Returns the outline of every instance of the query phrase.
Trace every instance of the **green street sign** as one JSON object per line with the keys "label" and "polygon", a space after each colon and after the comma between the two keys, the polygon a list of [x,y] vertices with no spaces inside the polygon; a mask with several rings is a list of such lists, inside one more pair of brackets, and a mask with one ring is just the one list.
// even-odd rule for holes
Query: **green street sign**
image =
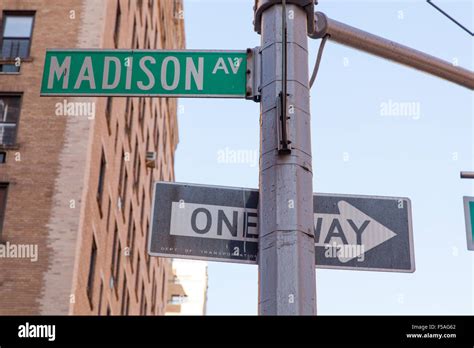
{"label": "green street sign", "polygon": [[468,250],[474,250],[474,197],[469,197],[465,196],[464,199],[464,206],[465,218],[467,237],[467,242]]}
{"label": "green street sign", "polygon": [[188,50],[176,51],[154,50],[59,50],[53,49],[46,52],[41,91],[41,96],[144,96],[191,97],[245,98],[246,94],[247,72],[247,51],[202,51]]}

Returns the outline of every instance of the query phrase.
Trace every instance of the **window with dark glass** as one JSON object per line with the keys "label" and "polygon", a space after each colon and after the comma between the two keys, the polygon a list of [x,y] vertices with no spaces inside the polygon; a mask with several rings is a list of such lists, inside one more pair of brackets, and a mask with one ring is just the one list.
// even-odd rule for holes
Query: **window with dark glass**
{"label": "window with dark glass", "polygon": [[146,315],[146,306],[145,291],[145,287],[143,281],[142,283],[141,290],[140,307],[140,314],[142,315]]}
{"label": "window with dark glass", "polygon": [[101,208],[102,203],[102,199],[104,188],[105,175],[106,167],[106,160],[104,154],[102,150],[99,176],[98,183],[97,196],[97,200],[99,204],[99,208]]}
{"label": "window with dark glass", "polygon": [[8,183],[0,183],[0,237],[1,237],[3,229],[3,222],[5,214],[6,208],[6,201],[7,195]]}
{"label": "window with dark glass", "polygon": [[138,255],[137,260],[135,274],[135,286],[136,296],[138,300],[138,290],[140,275],[140,255]]}
{"label": "window with dark glass", "polygon": [[120,1],[118,1],[117,4],[116,16],[115,20],[115,24],[114,39],[115,47],[118,48],[119,44],[120,31],[121,17]]}
{"label": "window with dark glass", "polygon": [[136,226],[134,222],[132,222],[132,228],[130,242],[130,260],[132,268],[134,268],[133,267],[135,244]]}
{"label": "window with dark glass", "polygon": [[129,301],[129,294],[127,286],[127,280],[125,276],[124,275],[122,294],[121,313],[123,315],[128,315]]}
{"label": "window with dark glass", "polygon": [[[1,58],[4,60],[14,60],[17,58],[25,58],[29,57],[33,24],[34,15],[30,13],[31,14],[20,12],[17,13],[13,12],[3,12],[3,32],[1,42]],[[20,65],[13,63],[7,64],[0,64],[0,72],[18,72]]]}
{"label": "window with dark glass", "polygon": [[4,95],[0,94],[0,145],[16,145],[17,128],[19,119],[20,110],[21,96],[17,95]]}
{"label": "window with dark glass", "polygon": [[6,152],[2,151],[0,151],[0,164],[5,163],[6,161]]}
{"label": "window with dark glass", "polygon": [[106,108],[105,112],[107,127],[108,133],[110,136],[111,131],[110,126],[111,121],[112,103],[112,97],[108,97],[106,103]]}
{"label": "window with dark glass", "polygon": [[96,242],[94,236],[92,242],[90,261],[87,287],[87,296],[89,300],[89,301],[92,305],[93,295],[94,285],[97,256],[97,247]]}
{"label": "window with dark glass", "polygon": [[111,200],[109,196],[108,203],[107,211],[106,228],[106,233],[108,233],[110,224],[111,208]]}
{"label": "window with dark glass", "polygon": [[113,244],[111,268],[112,274],[114,281],[114,285],[117,289],[118,284],[120,280],[119,278],[120,272],[121,253],[122,253],[120,242],[118,234],[118,228],[116,224],[115,227],[113,240]]}
{"label": "window with dark glass", "polygon": [[140,219],[142,230],[142,236],[143,234],[143,226],[144,216],[145,198],[145,193],[143,189],[141,199],[139,204],[141,205]]}
{"label": "window with dark glass", "polygon": [[155,314],[156,308],[156,296],[157,290],[155,274],[155,270],[153,270],[152,281],[152,297],[151,310],[152,314]]}
{"label": "window with dark glass", "polygon": [[119,182],[119,188],[120,192],[119,193],[122,205],[122,209],[123,211],[123,207],[125,196],[124,198],[124,193],[126,182],[124,182],[125,168],[125,153],[122,147],[120,163]]}
{"label": "window with dark glass", "polygon": [[101,280],[100,286],[99,297],[98,310],[97,308],[98,312],[99,317],[101,314],[102,301],[103,293],[103,281]]}

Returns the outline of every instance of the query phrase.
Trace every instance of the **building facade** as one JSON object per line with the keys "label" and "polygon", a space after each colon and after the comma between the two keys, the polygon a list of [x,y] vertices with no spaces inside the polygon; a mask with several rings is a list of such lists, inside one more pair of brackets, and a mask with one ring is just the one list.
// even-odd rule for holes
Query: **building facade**
{"label": "building facade", "polygon": [[205,315],[207,302],[208,279],[207,262],[181,259],[172,259],[170,275],[168,290],[168,298],[166,310],[166,315]]}
{"label": "building facade", "polygon": [[18,314],[155,315],[164,314],[167,297],[169,260],[147,256],[146,245],[149,231],[153,180],[174,181],[174,152],[178,142],[176,99],[160,98],[94,97],[40,97],[39,93],[46,48],[181,49],[185,47],[181,0],[1,0],[0,5],[0,45],[2,52],[0,59],[0,242],[0,314]]}

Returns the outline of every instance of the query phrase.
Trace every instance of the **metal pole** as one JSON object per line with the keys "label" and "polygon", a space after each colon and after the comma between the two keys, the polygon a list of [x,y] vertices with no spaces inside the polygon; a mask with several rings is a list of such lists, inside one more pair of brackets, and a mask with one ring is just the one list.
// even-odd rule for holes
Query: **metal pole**
{"label": "metal pole", "polygon": [[353,27],[329,18],[325,14],[317,11],[315,21],[316,31],[309,37],[316,38],[320,38],[329,35],[329,39],[339,43],[380,57],[385,58],[439,77],[470,89],[474,91],[474,72],[468,70],[419,51]]}
{"label": "metal pole", "polygon": [[[308,81],[307,14],[303,8],[297,4],[286,4],[287,40],[287,53],[283,52],[283,13],[281,1],[261,9],[261,54],[262,58],[260,160],[259,237],[259,313],[263,315],[316,315],[315,257],[311,146],[309,94]],[[284,97],[282,82],[287,72],[286,104],[280,99]],[[287,64],[286,69],[282,69],[285,59]],[[257,0],[256,9],[260,5]]]}
{"label": "metal pole", "polygon": [[460,177],[463,179],[474,179],[474,172],[465,171],[461,171],[463,172],[460,172]]}

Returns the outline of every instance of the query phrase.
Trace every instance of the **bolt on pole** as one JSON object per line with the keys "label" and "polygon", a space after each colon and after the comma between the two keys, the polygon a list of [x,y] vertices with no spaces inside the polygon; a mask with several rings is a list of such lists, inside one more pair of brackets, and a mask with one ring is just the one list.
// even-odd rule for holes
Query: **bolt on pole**
{"label": "bolt on pole", "polygon": [[[316,303],[315,254],[311,148],[307,36],[308,32],[308,13],[313,11],[313,1],[285,1],[257,0],[255,8],[256,12],[255,23],[260,23],[257,31],[261,33],[261,57],[262,61],[260,153],[259,244],[259,315],[316,315]],[[311,9],[301,6],[305,3]]]}

